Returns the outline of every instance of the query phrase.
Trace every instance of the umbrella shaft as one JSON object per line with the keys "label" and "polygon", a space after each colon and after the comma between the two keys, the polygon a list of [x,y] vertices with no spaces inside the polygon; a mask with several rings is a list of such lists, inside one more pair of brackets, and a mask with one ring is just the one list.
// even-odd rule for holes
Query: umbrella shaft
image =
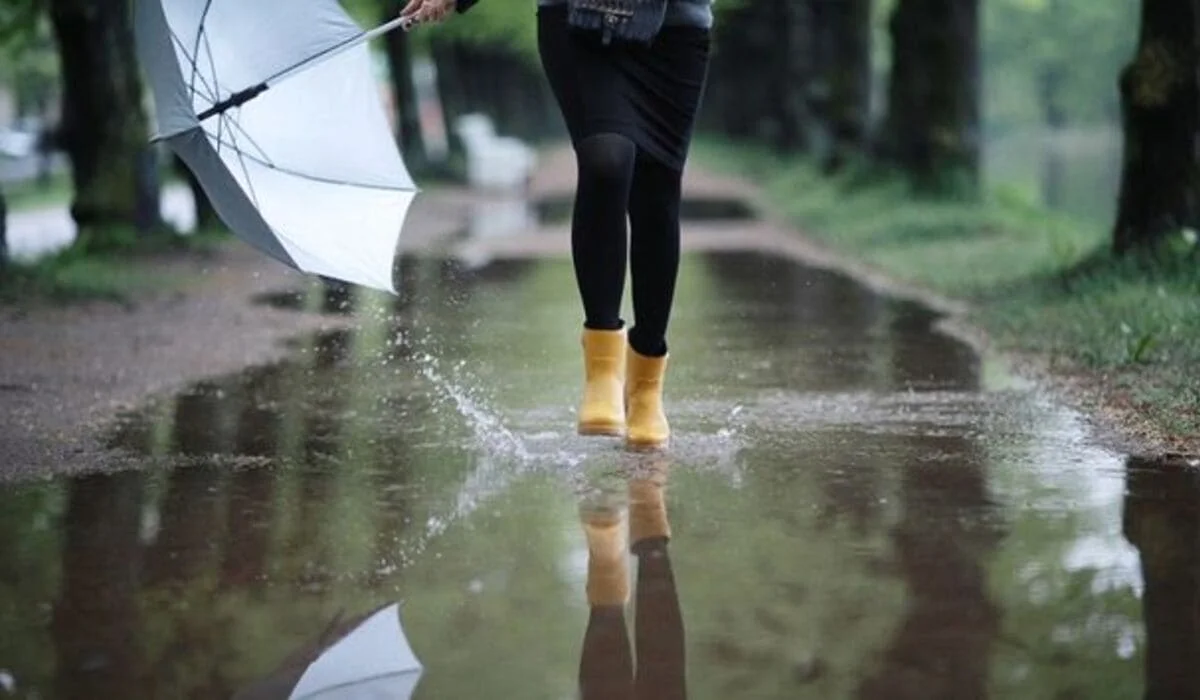
{"label": "umbrella shaft", "polygon": [[272,85],[309,66],[322,60],[330,58],[344,51],[371,40],[397,28],[408,30],[412,24],[405,19],[398,17],[390,21],[310,56],[271,76],[259,84],[240,91],[215,104],[197,116],[200,122],[234,108],[239,107],[267,90]]}
{"label": "umbrella shaft", "polygon": [[223,100],[217,103],[197,116],[198,120],[202,122],[211,117],[221,114],[230,109],[238,107],[252,99],[268,89],[269,85],[265,82],[238,92]]}

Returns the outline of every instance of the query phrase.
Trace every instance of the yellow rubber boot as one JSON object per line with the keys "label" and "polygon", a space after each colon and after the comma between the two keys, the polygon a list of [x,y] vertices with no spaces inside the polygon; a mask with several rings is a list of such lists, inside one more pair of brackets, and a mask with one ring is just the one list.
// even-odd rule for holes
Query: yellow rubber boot
{"label": "yellow rubber boot", "polygon": [[628,602],[630,590],[628,560],[625,545],[624,521],[621,511],[605,508],[588,508],[581,515],[588,548],[588,557],[586,590],[589,606],[621,607]]}
{"label": "yellow rubber boot", "polygon": [[626,424],[623,400],[625,330],[609,331],[585,329],[582,337],[585,371],[585,384],[582,403],[578,418],[578,432],[582,435],[620,436],[624,433]]}
{"label": "yellow rubber boot", "polygon": [[664,379],[668,357],[645,357],[630,347],[627,353],[625,404],[627,415],[626,443],[632,448],[645,449],[666,447],[670,434],[669,425],[664,412],[662,399]]}

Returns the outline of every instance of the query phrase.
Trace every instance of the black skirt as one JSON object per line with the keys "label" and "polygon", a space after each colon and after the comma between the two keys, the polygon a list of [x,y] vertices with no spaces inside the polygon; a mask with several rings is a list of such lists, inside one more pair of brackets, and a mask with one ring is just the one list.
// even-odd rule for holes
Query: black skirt
{"label": "black skirt", "polygon": [[618,133],[632,140],[642,151],[675,170],[682,170],[686,161],[696,116],[703,94],[708,71],[711,40],[708,28],[670,25],[664,27],[650,45],[614,42],[604,46],[597,33],[580,31],[568,27],[566,4],[538,7],[538,45],[542,63],[574,144],[598,133]]}

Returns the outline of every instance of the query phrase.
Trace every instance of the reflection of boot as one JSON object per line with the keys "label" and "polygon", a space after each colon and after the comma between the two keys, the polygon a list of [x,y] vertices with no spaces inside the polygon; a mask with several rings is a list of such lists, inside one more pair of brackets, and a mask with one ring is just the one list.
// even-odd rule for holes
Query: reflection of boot
{"label": "reflection of boot", "polygon": [[582,515],[588,550],[587,596],[590,605],[594,607],[607,606],[623,607],[629,598],[629,582],[628,561],[626,553],[622,512],[612,508],[589,508]]}
{"label": "reflection of boot", "polygon": [[578,418],[578,432],[583,435],[603,435],[620,436],[625,430],[625,411],[623,403],[625,330],[610,331],[585,329],[582,336],[585,370],[585,385],[583,399]]}
{"label": "reflection of boot", "polygon": [[670,530],[664,498],[668,464],[662,460],[650,465],[650,471],[630,480],[628,488],[630,505],[630,548],[636,552],[640,544],[656,540],[670,540]]}
{"label": "reflection of boot", "polygon": [[665,447],[669,439],[669,425],[662,405],[663,384],[668,356],[650,357],[642,355],[630,347],[627,352],[626,379],[627,443],[632,448],[656,448]]}

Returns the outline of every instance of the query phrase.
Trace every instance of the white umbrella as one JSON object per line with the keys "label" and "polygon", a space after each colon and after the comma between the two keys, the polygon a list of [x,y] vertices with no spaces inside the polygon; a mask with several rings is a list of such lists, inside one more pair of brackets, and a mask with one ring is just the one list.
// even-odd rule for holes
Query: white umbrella
{"label": "white umbrella", "polygon": [[235,700],[410,700],[424,671],[422,665],[415,655],[401,626],[398,604],[391,604],[369,615],[330,645],[318,639],[316,649],[303,649],[272,675],[235,694]]}
{"label": "white umbrella", "polygon": [[404,24],[399,18],[368,32],[358,25],[335,0],[136,0],[135,24],[139,54],[155,101],[156,139],[164,140],[194,173],[223,221],[234,233],[267,254],[301,271],[394,292],[392,272],[397,243],[416,188],[396,145],[373,74],[367,41]]}

